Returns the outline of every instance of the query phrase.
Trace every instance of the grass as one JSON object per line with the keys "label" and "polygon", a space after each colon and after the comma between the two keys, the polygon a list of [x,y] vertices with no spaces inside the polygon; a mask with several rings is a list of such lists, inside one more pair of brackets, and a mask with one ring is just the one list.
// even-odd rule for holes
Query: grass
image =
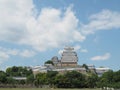
{"label": "grass", "polygon": [[101,90],[99,89],[59,89],[47,88],[0,88],[0,90]]}

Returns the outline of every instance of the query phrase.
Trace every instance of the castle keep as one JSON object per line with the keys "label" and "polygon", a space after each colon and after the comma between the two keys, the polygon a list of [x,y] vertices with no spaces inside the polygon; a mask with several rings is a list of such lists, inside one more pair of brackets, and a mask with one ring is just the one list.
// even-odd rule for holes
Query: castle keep
{"label": "castle keep", "polygon": [[75,52],[73,47],[65,47],[64,49],[60,60],[59,61],[57,56],[56,56],[51,59],[55,66],[68,67],[76,67],[77,65],[78,60],[77,53]]}
{"label": "castle keep", "polygon": [[61,62],[61,66],[77,66],[78,59],[77,54],[74,50],[74,48],[72,47],[65,47],[63,53],[62,52]]}

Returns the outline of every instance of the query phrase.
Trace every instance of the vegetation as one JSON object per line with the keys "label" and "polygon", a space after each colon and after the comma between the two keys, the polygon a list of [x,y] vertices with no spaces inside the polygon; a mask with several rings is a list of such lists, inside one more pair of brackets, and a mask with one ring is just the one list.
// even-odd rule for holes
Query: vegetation
{"label": "vegetation", "polygon": [[[40,73],[35,76],[33,75],[32,70],[27,68],[28,67],[18,67],[14,66],[10,68],[8,68],[7,67],[6,72],[2,71],[0,71],[0,87],[17,87],[21,86],[40,87],[48,86],[52,88],[98,88],[105,87],[120,88],[120,70],[115,72],[114,72],[111,70],[105,73],[100,77],[93,73],[83,74],[76,71],[67,72],[63,74],[61,74],[55,71],[49,71],[46,73]],[[26,80],[23,79],[19,80],[14,79],[13,77],[26,77]]]}
{"label": "vegetation", "polygon": [[107,87],[120,88],[120,70],[115,72],[114,73],[111,69],[110,71],[106,72],[99,78],[98,87]]}
{"label": "vegetation", "polygon": [[49,60],[44,63],[46,64],[50,64],[54,65],[54,63],[50,60]]}
{"label": "vegetation", "polygon": [[[3,85],[8,84],[12,85],[19,84],[17,85],[21,84],[24,85],[22,84],[26,84],[33,83],[34,79],[34,76],[31,69],[27,70],[29,69],[26,67],[18,67],[14,66],[9,68],[8,69],[7,67],[6,72],[2,71],[0,71],[0,84],[5,84]],[[28,79],[24,80],[16,80],[12,77],[25,77]]]}
{"label": "vegetation", "polygon": [[[11,88],[13,89],[7,88],[0,88],[0,90],[67,90],[65,89],[56,89],[50,88],[52,89],[48,88]],[[99,89],[66,89],[69,90],[101,90]]]}

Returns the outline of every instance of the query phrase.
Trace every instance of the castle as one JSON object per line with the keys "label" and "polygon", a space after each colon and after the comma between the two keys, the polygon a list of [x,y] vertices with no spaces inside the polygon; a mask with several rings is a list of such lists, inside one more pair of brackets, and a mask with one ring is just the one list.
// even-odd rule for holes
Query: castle
{"label": "castle", "polygon": [[[63,51],[60,59],[59,60],[57,56],[52,57],[51,61],[53,62],[53,66],[52,64],[47,64],[40,66],[36,66],[32,68],[34,75],[36,75],[38,73],[46,73],[48,71],[58,71],[60,73],[65,73],[67,71],[72,71],[74,70],[80,72],[84,74],[87,73],[87,68],[83,67],[85,66],[79,65],[78,64],[78,58],[77,54],[74,49],[73,47],[65,47]],[[93,65],[87,65],[87,66],[89,70],[90,71],[94,73],[96,73],[100,75],[101,75],[105,72],[109,70],[109,68],[95,68],[95,66]]]}
{"label": "castle", "polygon": [[51,59],[54,64],[54,65],[60,67],[58,66],[64,67],[68,67],[73,66],[71,67],[76,67],[77,65],[78,60],[77,53],[75,52],[73,47],[65,47],[63,51],[62,56],[60,60],[59,61],[57,56],[56,56]]}

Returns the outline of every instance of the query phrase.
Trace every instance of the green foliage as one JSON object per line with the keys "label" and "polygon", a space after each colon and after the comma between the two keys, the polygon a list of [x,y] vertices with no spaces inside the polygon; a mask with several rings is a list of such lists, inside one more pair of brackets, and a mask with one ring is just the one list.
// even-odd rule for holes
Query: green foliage
{"label": "green foliage", "polygon": [[11,77],[7,77],[7,84],[12,84],[12,85],[16,84],[16,80],[15,80]]}
{"label": "green foliage", "polygon": [[82,67],[84,67],[87,71],[89,69],[87,65],[85,64],[83,64]]}
{"label": "green foliage", "polygon": [[84,67],[86,70],[86,72],[90,72],[90,71],[87,65],[85,64],[83,64],[82,67]]}
{"label": "green foliage", "polygon": [[27,83],[29,84],[33,84],[33,83],[35,79],[34,80],[34,75],[33,74],[29,74],[31,75],[27,76]]}
{"label": "green foliage", "polygon": [[40,73],[36,75],[35,80],[35,85],[38,86],[46,85],[47,83],[47,74],[45,73]]}
{"label": "green foliage", "polygon": [[107,72],[106,72],[102,75],[103,76],[99,78],[98,87],[107,87],[120,88],[120,70],[116,72],[114,72],[111,70]]}
{"label": "green foliage", "polygon": [[87,87],[91,88],[95,88],[97,84],[98,80],[98,76],[96,74],[92,74],[88,76],[86,82]]}
{"label": "green foliage", "polygon": [[57,71],[48,71],[47,74],[47,78],[48,82],[50,85],[50,87],[54,86],[55,80],[55,78],[58,73]]}
{"label": "green foliage", "polygon": [[[10,67],[6,69],[6,72],[0,71],[0,83],[3,84],[12,84],[10,85],[19,84],[24,84],[22,85],[27,84],[33,84],[34,80],[34,76],[31,69],[26,68],[28,67],[24,67],[18,66],[20,67],[12,66],[14,67]],[[25,77],[28,79],[26,80],[16,80],[12,78],[14,77]]]}
{"label": "green foliage", "polygon": [[67,86],[69,82],[67,82],[67,80],[65,76],[60,74],[56,76],[55,79],[55,86],[59,88],[67,88],[69,86]]}
{"label": "green foliage", "polygon": [[55,78],[58,73],[59,72],[53,71],[49,71],[46,73],[40,73],[36,75],[34,84],[36,85],[34,86],[41,87],[43,86],[41,85],[50,85],[51,87],[54,86],[55,82]]}
{"label": "green foliage", "polygon": [[85,76],[82,74],[76,71],[73,71],[69,72],[65,73],[67,74],[62,75],[58,75],[55,80],[57,82],[55,83],[57,87],[62,88],[83,88],[85,85]]}
{"label": "green foliage", "polygon": [[114,82],[120,82],[120,70],[116,72],[115,71],[113,76]]}
{"label": "green foliage", "polygon": [[[14,66],[9,68],[8,69],[7,67],[6,72],[2,71],[0,71],[0,84],[6,84],[17,85],[15,84],[20,85],[18,84],[22,85],[29,84],[29,85],[33,85],[33,84],[37,87],[42,87],[44,85],[49,85],[50,87],[65,88],[90,88],[103,87],[107,87],[120,88],[120,70],[115,72],[114,72],[111,70],[107,72],[106,72],[100,77],[99,77],[95,74],[91,72],[92,73],[87,72],[87,74],[83,74],[76,71],[67,72],[63,74],[59,74],[58,72],[54,71],[49,71],[46,73],[40,73],[35,76],[33,75],[32,70],[27,68],[28,67],[18,67]],[[16,76],[23,77],[27,77],[27,80],[16,80],[12,78],[14,77],[18,77]],[[83,65],[83,66],[87,68],[86,65]]]}
{"label": "green foliage", "polygon": [[83,88],[85,85],[85,76],[82,74],[76,71],[70,71],[72,72],[68,72],[65,74],[65,78],[66,77],[68,81],[71,85],[70,87],[72,88],[76,88],[74,87],[79,88]]}
{"label": "green foliage", "polygon": [[4,71],[0,71],[0,84],[3,83],[3,84],[7,82],[7,80],[6,73]]}
{"label": "green foliage", "polygon": [[17,76],[21,77],[25,77],[31,74],[32,74],[32,70],[28,70],[27,67],[23,67],[19,66],[20,67],[12,66],[14,67],[10,67],[6,69],[6,72],[7,76],[13,76],[11,77],[15,76],[14,77],[16,76],[19,77]]}
{"label": "green foliage", "polygon": [[50,60],[49,60],[44,63],[46,64],[50,64],[54,65],[54,63]]}

